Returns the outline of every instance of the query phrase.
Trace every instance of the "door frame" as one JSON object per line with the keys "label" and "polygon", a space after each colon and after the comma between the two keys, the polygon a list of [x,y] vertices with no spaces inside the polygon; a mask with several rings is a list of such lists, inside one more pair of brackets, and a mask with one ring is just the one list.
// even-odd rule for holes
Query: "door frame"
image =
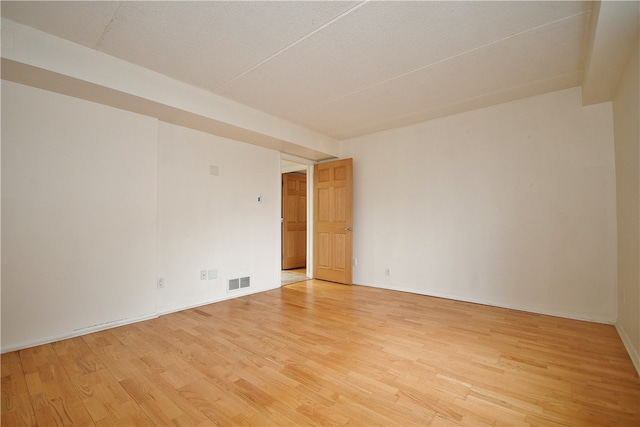
{"label": "door frame", "polygon": [[[313,206],[314,208],[313,199],[314,169],[313,165],[317,163],[316,161],[299,157],[285,153],[280,153],[280,161],[284,160],[302,165],[306,167],[307,179],[307,195],[306,199],[307,211],[307,233],[306,255],[307,259],[306,264],[306,276],[313,279]],[[282,242],[282,232],[279,232],[280,243],[279,248],[280,256],[278,259],[278,277],[281,278]],[[283,169],[281,164],[279,177],[280,183],[280,187],[282,187],[282,174],[292,171]],[[282,188],[279,194],[279,203],[282,207]],[[282,221],[280,225],[282,227]]]}

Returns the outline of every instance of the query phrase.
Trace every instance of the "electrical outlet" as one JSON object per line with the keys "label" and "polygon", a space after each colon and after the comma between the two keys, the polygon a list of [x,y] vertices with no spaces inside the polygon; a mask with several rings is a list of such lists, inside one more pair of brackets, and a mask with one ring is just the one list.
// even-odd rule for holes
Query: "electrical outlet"
{"label": "electrical outlet", "polygon": [[207,270],[201,270],[200,273],[200,280],[207,280]]}
{"label": "electrical outlet", "polygon": [[208,279],[210,280],[219,278],[218,277],[218,273],[217,269],[211,269],[213,270],[208,270]]}
{"label": "electrical outlet", "polygon": [[386,276],[390,276],[390,268],[386,267],[388,268],[385,268],[385,274]]}
{"label": "electrical outlet", "polygon": [[157,287],[160,288],[164,288],[165,284],[164,278],[161,277],[157,279]]}

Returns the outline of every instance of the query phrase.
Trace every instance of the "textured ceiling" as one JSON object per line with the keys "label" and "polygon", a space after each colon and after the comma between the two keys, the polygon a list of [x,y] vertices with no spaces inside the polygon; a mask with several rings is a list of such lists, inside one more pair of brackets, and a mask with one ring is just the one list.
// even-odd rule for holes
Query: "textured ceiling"
{"label": "textured ceiling", "polygon": [[591,3],[578,1],[486,2],[413,1],[335,2],[330,1],[196,2],[3,2],[1,6],[3,17],[139,65],[339,139],[343,139],[547,92],[580,85],[583,77]]}

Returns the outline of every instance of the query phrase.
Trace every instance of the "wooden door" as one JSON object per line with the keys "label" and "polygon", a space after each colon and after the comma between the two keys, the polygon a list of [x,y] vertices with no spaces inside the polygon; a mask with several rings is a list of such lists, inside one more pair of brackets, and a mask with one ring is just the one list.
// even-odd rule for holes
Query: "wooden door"
{"label": "wooden door", "polygon": [[306,267],[307,217],[307,182],[306,175],[292,173],[282,174],[282,216],[283,220],[282,231],[282,269],[289,269]]}
{"label": "wooden door", "polygon": [[352,284],[352,183],[353,179],[352,158],[336,161],[318,164],[314,166],[314,278],[347,284]]}

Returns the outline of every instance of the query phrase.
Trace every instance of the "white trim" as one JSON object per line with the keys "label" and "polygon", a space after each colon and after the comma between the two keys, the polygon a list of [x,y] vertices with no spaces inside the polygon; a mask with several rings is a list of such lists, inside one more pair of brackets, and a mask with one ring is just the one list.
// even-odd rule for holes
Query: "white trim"
{"label": "white trim", "polygon": [[68,332],[35,340],[7,346],[3,347],[0,352],[3,354],[9,352],[15,351],[68,339],[127,325],[140,322],[154,319],[164,315],[186,310],[232,299],[280,288],[280,283],[263,289],[240,292],[235,292],[229,295],[219,298],[203,301],[169,309],[143,316],[115,321],[78,329]]}
{"label": "white trim", "polygon": [[[307,184],[307,233],[306,276],[312,278],[313,276],[313,208],[314,190],[313,186],[314,180],[314,165],[319,162],[282,152],[280,153],[281,161],[284,160],[301,164],[306,166]],[[281,277],[282,255],[282,223],[281,221],[280,244],[280,253],[278,271],[279,271],[278,276]],[[282,187],[281,187],[279,203],[282,207]],[[281,168],[281,174],[287,172]]]}
{"label": "white trim", "polygon": [[639,376],[640,376],[640,356],[634,347],[630,339],[626,333],[621,325],[617,321],[614,325],[624,345]]}
{"label": "white trim", "polygon": [[148,315],[114,321],[78,329],[68,332],[21,343],[6,346],[2,347],[0,352],[4,354],[5,353],[51,343],[67,339],[78,337],[92,333],[114,328],[153,319],[158,317],[158,313],[153,313]]}
{"label": "white trim", "polygon": [[526,312],[570,319],[584,321],[614,325],[615,319],[602,316],[586,316],[579,314],[547,310],[534,307],[529,307],[504,304],[497,304],[491,301],[472,298],[466,298],[450,294],[434,292],[427,292],[422,290],[404,287],[382,285],[374,284],[356,284],[360,286],[366,286],[384,289],[411,293],[428,296],[478,304]]}
{"label": "white trim", "polygon": [[158,312],[158,316],[161,316],[173,313],[187,310],[203,306],[247,296],[280,288],[280,283],[276,284],[263,289],[255,290],[244,290],[240,289],[236,291],[233,291],[221,297],[198,302],[191,303],[177,307],[168,309]]}
{"label": "white trim", "polygon": [[297,163],[308,166],[317,163],[316,161],[309,159],[297,156],[287,153],[281,152],[280,154],[281,156],[281,160],[286,160],[288,161]]}
{"label": "white trim", "polygon": [[309,164],[307,172],[307,249],[306,277],[313,278],[314,264],[314,256],[313,252],[314,244],[314,200],[315,196],[314,191],[314,182],[315,178],[314,173],[314,167]]}
{"label": "white trim", "polygon": [[281,174],[299,172],[307,169],[307,165],[290,165],[292,166],[285,167],[281,167]]}

